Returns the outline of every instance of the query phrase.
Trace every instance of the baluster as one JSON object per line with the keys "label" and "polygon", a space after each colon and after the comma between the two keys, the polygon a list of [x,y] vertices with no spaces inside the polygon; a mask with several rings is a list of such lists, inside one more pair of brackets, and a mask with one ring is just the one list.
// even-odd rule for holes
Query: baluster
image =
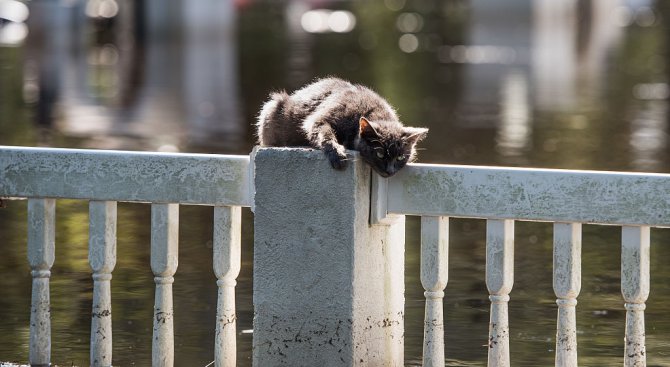
{"label": "baluster", "polygon": [[116,260],[116,236],[117,202],[113,201],[90,201],[89,206],[90,223],[89,228],[89,261],[93,274],[94,285],[91,327],[91,336],[90,365],[107,367],[112,365],[112,324],[110,283]]}
{"label": "baluster", "polygon": [[423,216],[421,220],[421,283],[425,290],[424,294],[426,298],[424,328],[423,363],[424,367],[444,366],[445,359],[444,342],[443,298],[448,279],[448,233],[449,217],[431,217]]}
{"label": "baluster", "polygon": [[577,360],[576,314],[575,309],[577,302],[576,298],[580,292],[581,284],[581,223],[554,223],[553,273],[553,288],[557,298],[556,302],[558,306],[556,345],[555,366],[568,367],[577,367]]}
{"label": "baluster", "polygon": [[648,297],[650,289],[649,263],[650,241],[650,228],[646,226],[635,227],[631,226],[622,226],[621,284],[622,294],[625,301],[626,315],[625,346],[624,366],[629,367],[646,366],[645,330],[644,317],[645,303]]}
{"label": "baluster", "polygon": [[51,274],[50,270],[53,265],[55,257],[55,199],[28,199],[28,260],[31,268],[32,282],[32,291],[30,325],[29,359],[31,366],[50,366],[51,343],[49,278]]}
{"label": "baluster", "polygon": [[174,342],[172,285],[178,264],[178,230],[179,204],[152,204],[151,221],[151,268],[154,274],[154,280],[156,284],[153,329],[152,354],[152,367],[171,367],[174,363]]}
{"label": "baluster", "polygon": [[487,220],[486,272],[486,283],[490,295],[491,307],[489,330],[489,337],[488,366],[510,367],[509,342],[508,306],[509,294],[513,286],[514,234],[514,220]]}
{"label": "baluster", "polygon": [[236,367],[236,324],[235,291],[236,279],[239,274],[241,263],[241,207],[214,207],[213,259],[214,271],[217,278],[218,292],[215,348],[215,367]]}

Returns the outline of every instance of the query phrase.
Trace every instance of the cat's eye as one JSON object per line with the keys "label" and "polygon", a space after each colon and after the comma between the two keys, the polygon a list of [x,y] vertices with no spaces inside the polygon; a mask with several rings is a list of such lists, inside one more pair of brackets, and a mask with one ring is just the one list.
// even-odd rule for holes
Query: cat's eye
{"label": "cat's eye", "polygon": [[395,158],[399,161],[404,161],[406,159],[406,155],[402,154],[400,155]]}
{"label": "cat's eye", "polygon": [[380,159],[384,158],[384,153],[381,151],[377,151],[376,154],[376,156]]}

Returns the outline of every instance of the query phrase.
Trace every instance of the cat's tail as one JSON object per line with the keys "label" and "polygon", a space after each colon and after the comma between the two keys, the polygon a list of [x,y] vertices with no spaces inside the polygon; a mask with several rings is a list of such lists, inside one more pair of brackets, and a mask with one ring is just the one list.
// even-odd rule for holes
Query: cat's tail
{"label": "cat's tail", "polygon": [[271,146],[276,145],[274,134],[277,125],[281,124],[286,106],[288,102],[289,96],[284,90],[279,92],[271,93],[268,101],[263,106],[258,116],[257,125],[258,143],[263,146]]}

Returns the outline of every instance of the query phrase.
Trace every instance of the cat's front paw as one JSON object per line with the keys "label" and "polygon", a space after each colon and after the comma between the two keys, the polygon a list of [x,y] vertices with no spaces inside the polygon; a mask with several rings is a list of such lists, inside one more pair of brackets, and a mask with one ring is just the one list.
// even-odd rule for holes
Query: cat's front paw
{"label": "cat's front paw", "polygon": [[324,152],[331,163],[331,165],[334,169],[341,170],[345,169],[347,164],[347,157],[344,151],[333,150],[329,150]]}

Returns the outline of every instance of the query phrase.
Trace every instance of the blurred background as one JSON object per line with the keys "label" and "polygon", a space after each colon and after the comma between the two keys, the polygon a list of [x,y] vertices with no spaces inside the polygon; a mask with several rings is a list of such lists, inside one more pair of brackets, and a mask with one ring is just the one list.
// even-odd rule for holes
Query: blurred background
{"label": "blurred background", "polygon": [[[0,144],[81,148],[249,154],[255,142],[254,119],[270,91],[294,90],[318,77],[333,75],[370,86],[395,106],[406,125],[430,127],[428,138],[421,145],[419,162],[659,172],[670,172],[668,132],[670,88],[670,2],[661,0],[379,0],[342,1],[324,0],[0,0]],[[87,366],[92,282],[87,262],[87,202],[60,199],[57,206],[57,253],[52,278],[53,363]],[[114,322],[114,362],[118,365],[149,365],[154,280],[149,268],[149,207],[141,204],[119,204],[119,258],[112,283]],[[551,283],[551,224],[517,223],[516,282],[510,305],[512,363],[521,367],[553,364],[556,308]],[[216,286],[211,267],[211,208],[185,207],[181,208],[180,263],[175,284],[177,366],[204,366],[212,360]],[[618,365],[623,353],[624,311],[619,289],[619,228],[584,226],[583,283],[578,309],[580,366]],[[484,281],[484,221],[456,219],[451,224],[450,277],[445,300],[447,363],[453,366],[478,366],[487,363],[488,298]],[[26,202],[10,202],[0,216],[0,361],[27,361],[30,278],[25,249]],[[652,231],[652,291],[647,310],[647,345],[649,366],[670,366],[670,272],[665,265],[670,250],[662,246],[670,237],[663,229]],[[418,220],[408,217],[407,252],[406,364],[420,364],[424,292],[418,280]],[[252,309],[251,305],[252,215],[247,209],[243,219],[244,263],[238,284],[239,365],[250,365]]]}

